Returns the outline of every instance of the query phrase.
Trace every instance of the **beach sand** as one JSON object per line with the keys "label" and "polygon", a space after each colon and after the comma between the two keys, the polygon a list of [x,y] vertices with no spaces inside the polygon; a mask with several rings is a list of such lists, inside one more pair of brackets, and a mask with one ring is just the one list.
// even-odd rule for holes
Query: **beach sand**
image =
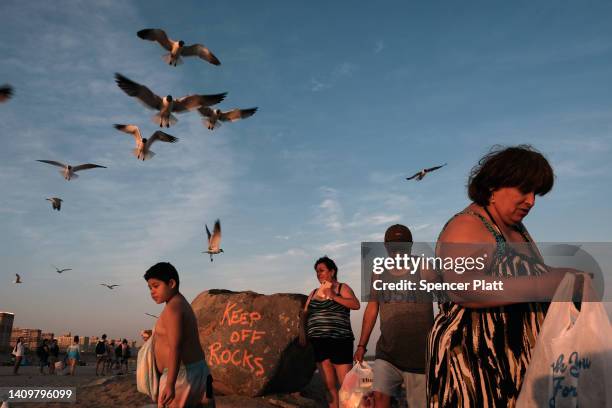
{"label": "beach sand", "polygon": [[[149,397],[137,391],[134,369],[127,375],[120,375],[95,377],[95,366],[87,366],[77,367],[76,376],[56,375],[39,375],[38,367],[29,366],[20,368],[20,375],[12,376],[12,367],[0,367],[0,387],[41,387],[45,386],[60,387],[77,387],[77,402],[72,404],[60,403],[11,403],[10,407],[24,407],[33,408],[54,407],[58,408],[73,407],[77,408],[92,407],[106,408],[117,407],[142,407],[152,403]],[[301,393],[285,394],[277,394],[254,398],[235,396],[216,396],[216,408],[295,408],[299,407],[310,408],[323,407],[323,387],[319,375],[315,374],[312,381]]]}

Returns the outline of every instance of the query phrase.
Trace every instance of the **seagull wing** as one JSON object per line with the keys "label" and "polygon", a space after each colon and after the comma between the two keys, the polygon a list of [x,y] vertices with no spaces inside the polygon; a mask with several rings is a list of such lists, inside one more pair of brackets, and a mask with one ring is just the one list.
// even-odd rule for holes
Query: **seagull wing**
{"label": "seagull wing", "polygon": [[37,160],[37,161],[49,164],[60,167],[64,168],[67,167],[66,165],[60,162],[48,160]]}
{"label": "seagull wing", "polygon": [[443,167],[446,166],[447,163],[444,164],[439,166],[432,167],[424,170],[426,171],[424,172],[429,172],[434,171]]}
{"label": "seagull wing", "polygon": [[406,180],[411,180],[418,176],[421,173],[419,172],[415,173],[413,176],[406,178]]}
{"label": "seagull wing", "polygon": [[0,103],[7,101],[13,94],[13,88],[9,85],[4,85],[0,87]]}
{"label": "seagull wing", "polygon": [[83,164],[73,167],[73,172],[90,169],[97,168],[108,168],[105,166],[103,166],[95,164],[87,163],[88,164]]}
{"label": "seagull wing", "polygon": [[125,133],[133,135],[134,138],[137,144],[140,144],[142,141],[142,137],[139,128],[135,125],[130,125],[116,124],[114,125],[113,125],[116,129]]}
{"label": "seagull wing", "polygon": [[209,117],[213,116],[214,114],[213,110],[209,107],[207,106],[203,106],[199,108],[198,107],[198,111],[202,116]]}
{"label": "seagull wing", "polygon": [[183,47],[181,51],[181,55],[186,57],[191,56],[197,56],[202,59],[205,60],[214,65],[219,65],[221,64],[217,57],[211,52],[208,48],[201,44],[195,44]]}
{"label": "seagull wing", "polygon": [[160,29],[144,29],[137,32],[137,36],[142,39],[151,41],[155,41],[159,43],[162,47],[169,51],[173,50],[172,49],[172,44],[166,34],[164,30]]}
{"label": "seagull wing", "polygon": [[204,106],[208,106],[216,104],[222,101],[228,93],[218,93],[220,94],[202,95],[193,95],[185,96],[180,98],[174,102],[172,111],[179,113],[183,112]]}
{"label": "seagull wing", "polygon": [[137,83],[116,72],[115,77],[117,85],[128,95],[136,98],[146,106],[150,108],[159,110],[162,105],[162,99],[145,86]]}
{"label": "seagull wing", "polygon": [[147,141],[147,147],[150,147],[154,142],[159,140],[164,142],[173,143],[177,142],[179,139],[162,131],[156,131]]}
{"label": "seagull wing", "polygon": [[258,108],[256,106],[255,108],[243,109],[234,109],[230,111],[224,112],[220,115],[219,119],[222,121],[229,121],[233,122],[242,119],[247,118],[251,116],[256,112]]}
{"label": "seagull wing", "polygon": [[211,249],[219,249],[220,247],[221,235],[221,231],[220,220],[217,219],[214,226],[212,238],[210,240],[210,245],[209,245]]}

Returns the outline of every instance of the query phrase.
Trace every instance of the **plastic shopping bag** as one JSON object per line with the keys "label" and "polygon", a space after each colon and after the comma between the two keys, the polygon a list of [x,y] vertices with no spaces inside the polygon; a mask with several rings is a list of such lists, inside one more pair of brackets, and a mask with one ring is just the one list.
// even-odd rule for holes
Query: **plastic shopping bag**
{"label": "plastic shopping bag", "polygon": [[549,308],[532,354],[531,362],[526,372],[520,395],[517,401],[517,408],[544,407],[554,408],[577,407],[612,407],[612,328],[606,312],[601,302],[587,301],[595,299],[590,277],[584,276],[583,298],[579,312],[571,301],[557,301],[571,299],[576,278],[575,274],[567,274],[560,284]]}
{"label": "plastic shopping bag", "polygon": [[345,377],[339,392],[340,406],[342,408],[365,408],[371,406],[370,402],[371,400],[370,396],[373,379],[373,370],[366,361],[355,365],[353,367]]}

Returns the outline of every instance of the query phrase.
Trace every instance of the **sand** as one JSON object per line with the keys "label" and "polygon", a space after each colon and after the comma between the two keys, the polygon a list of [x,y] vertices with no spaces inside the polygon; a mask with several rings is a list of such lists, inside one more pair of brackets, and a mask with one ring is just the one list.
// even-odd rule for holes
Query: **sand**
{"label": "sand", "polygon": [[[78,367],[75,376],[57,375],[40,375],[37,367],[28,366],[20,368],[20,375],[12,376],[12,367],[0,367],[0,387],[17,387],[21,386],[38,387],[44,386],[63,387],[77,387],[77,402],[72,404],[60,403],[11,403],[10,407],[26,407],[30,408],[55,407],[60,408],[73,407],[77,408],[88,407],[104,408],[119,407],[142,407],[153,403],[149,397],[137,391],[134,369],[127,375],[119,375],[99,377],[95,377],[95,365]],[[312,382],[301,393],[287,394],[278,394],[255,398],[232,396],[216,396],[216,408],[313,408],[326,406],[322,400],[322,386],[319,376],[315,375]]]}

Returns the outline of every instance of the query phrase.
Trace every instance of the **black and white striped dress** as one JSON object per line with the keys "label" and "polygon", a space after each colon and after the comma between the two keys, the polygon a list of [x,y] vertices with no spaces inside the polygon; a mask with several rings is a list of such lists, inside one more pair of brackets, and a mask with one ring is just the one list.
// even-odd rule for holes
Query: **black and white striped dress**
{"label": "black and white striped dress", "polygon": [[[549,304],[539,303],[523,303],[500,307],[476,309],[463,307],[457,303],[445,302],[440,305],[440,312],[436,317],[428,339],[427,396],[430,407],[514,407],[521,387],[524,375],[531,358],[531,353]],[[470,214],[481,219],[495,237],[497,244],[496,256],[490,272],[493,277],[538,276],[546,273],[546,266],[537,258],[527,256],[507,248],[505,238],[483,216],[467,209],[459,214]],[[526,241],[531,242],[526,231],[521,225],[520,231]]]}

